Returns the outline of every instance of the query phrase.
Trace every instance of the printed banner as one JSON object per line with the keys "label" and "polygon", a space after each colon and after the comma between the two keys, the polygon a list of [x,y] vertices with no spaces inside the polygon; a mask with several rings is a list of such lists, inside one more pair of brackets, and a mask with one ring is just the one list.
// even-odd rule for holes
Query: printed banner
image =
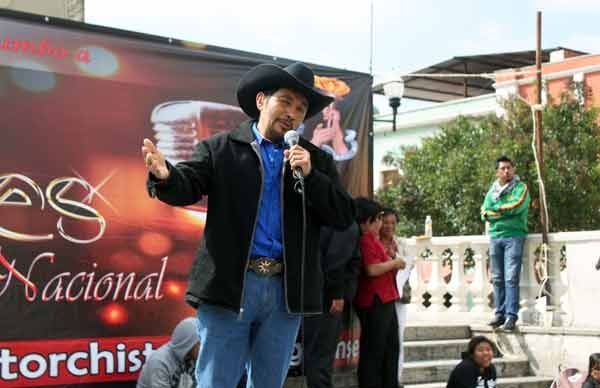
{"label": "printed banner", "polygon": [[[150,348],[155,349],[168,336],[179,321],[196,312],[183,302],[189,268],[204,228],[206,202],[185,208],[171,207],[149,197],[145,187],[146,173],[140,150],[143,137],[152,139],[172,163],[187,159],[199,140],[219,132],[229,130],[247,118],[236,105],[235,90],[239,78],[255,64],[274,61],[271,57],[186,42],[173,42],[75,23],[42,23],[4,11],[0,12],[0,109],[2,132],[0,146],[0,387],[22,387],[134,380]],[[336,96],[335,101],[300,129],[304,136],[334,156],[344,183],[355,196],[368,194],[368,135],[371,124],[371,75],[313,65],[319,86]],[[277,60],[277,64],[286,65],[292,61]]]}
{"label": "printed banner", "polygon": [[135,380],[141,369],[144,361],[151,353],[163,344],[168,341],[169,337],[126,337],[122,338],[104,338],[100,339],[88,338],[69,340],[31,341],[0,342],[0,360],[2,367],[2,383],[17,384],[21,387],[33,387],[41,385],[68,384],[131,380]]}

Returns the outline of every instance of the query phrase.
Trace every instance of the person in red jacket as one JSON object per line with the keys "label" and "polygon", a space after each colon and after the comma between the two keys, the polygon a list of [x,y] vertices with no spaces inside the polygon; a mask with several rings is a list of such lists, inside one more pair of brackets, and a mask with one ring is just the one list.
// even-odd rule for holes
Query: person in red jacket
{"label": "person in red jacket", "polygon": [[379,232],[382,225],[383,209],[378,203],[366,198],[359,198],[355,201],[357,212],[357,222],[360,226],[361,234],[359,245],[362,258],[361,273],[359,277],[357,293],[354,302],[361,325],[360,351],[359,355],[358,378],[360,388],[398,388],[397,376],[399,351],[398,326],[395,311],[394,303],[399,297],[395,282],[396,271],[406,265],[402,259],[395,259],[388,256],[383,245],[379,239]]}

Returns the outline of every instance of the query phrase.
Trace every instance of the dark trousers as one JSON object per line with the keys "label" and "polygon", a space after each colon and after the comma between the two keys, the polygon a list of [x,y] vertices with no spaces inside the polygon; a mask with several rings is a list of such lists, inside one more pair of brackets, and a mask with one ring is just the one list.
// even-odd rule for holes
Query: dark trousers
{"label": "dark trousers", "polygon": [[382,303],[376,296],[373,305],[367,309],[357,310],[361,326],[360,351],[358,370],[359,388],[398,388],[398,364],[399,350],[398,327],[394,306],[394,302]]}
{"label": "dark trousers", "polygon": [[[307,317],[304,318],[304,344],[305,348],[304,359],[304,371],[308,388],[333,388],[332,377],[332,372],[341,326],[343,314],[332,315],[328,311],[320,315]],[[329,307],[324,304],[324,308]]]}

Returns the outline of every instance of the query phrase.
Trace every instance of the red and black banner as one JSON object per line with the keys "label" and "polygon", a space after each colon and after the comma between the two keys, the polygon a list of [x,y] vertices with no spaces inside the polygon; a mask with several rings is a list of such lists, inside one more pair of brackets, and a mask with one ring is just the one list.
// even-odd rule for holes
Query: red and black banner
{"label": "red and black banner", "polygon": [[[204,226],[206,208],[201,204],[187,208],[173,208],[148,197],[145,187],[146,173],[140,150],[142,138],[151,138],[172,162],[186,159],[198,141],[217,132],[228,130],[247,119],[236,104],[235,91],[238,80],[252,66],[269,61],[285,66],[293,61],[238,51],[62,21],[46,21],[41,17],[4,11],[0,13],[0,284],[0,387],[26,387],[97,383],[135,380],[147,354],[165,342],[178,321],[196,312],[183,302],[188,271]],[[367,195],[369,188],[368,136],[371,126],[371,75],[313,65],[318,86],[337,96],[334,102],[300,129],[305,137],[333,155],[345,184],[353,195]],[[354,362],[352,329],[341,337],[340,365]]]}

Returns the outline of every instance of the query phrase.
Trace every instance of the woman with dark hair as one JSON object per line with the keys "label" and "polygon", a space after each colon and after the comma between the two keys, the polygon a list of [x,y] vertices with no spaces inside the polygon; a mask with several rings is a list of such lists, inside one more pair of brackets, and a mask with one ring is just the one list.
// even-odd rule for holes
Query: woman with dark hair
{"label": "woman with dark hair", "polygon": [[387,255],[384,247],[379,238],[379,233],[382,223],[382,208],[378,203],[366,198],[357,198],[355,202],[357,211],[357,222],[362,230],[359,244],[361,255],[361,273],[359,277],[357,293],[354,302],[361,325],[360,352],[358,370],[359,388],[398,388],[398,382],[397,377],[399,348],[398,333],[398,326],[395,312],[394,301],[399,298],[395,283],[395,275],[397,270],[404,267],[404,261],[391,258]]}
{"label": "woman with dark hair", "polygon": [[584,382],[581,388],[600,388],[600,353],[594,353],[590,355],[589,359],[588,376]]}
{"label": "woman with dark hair", "polygon": [[462,354],[463,359],[454,369],[451,373],[446,388],[494,388],[496,385],[496,370],[492,362],[495,347],[491,340],[484,336],[475,336],[469,342],[467,351]]}

